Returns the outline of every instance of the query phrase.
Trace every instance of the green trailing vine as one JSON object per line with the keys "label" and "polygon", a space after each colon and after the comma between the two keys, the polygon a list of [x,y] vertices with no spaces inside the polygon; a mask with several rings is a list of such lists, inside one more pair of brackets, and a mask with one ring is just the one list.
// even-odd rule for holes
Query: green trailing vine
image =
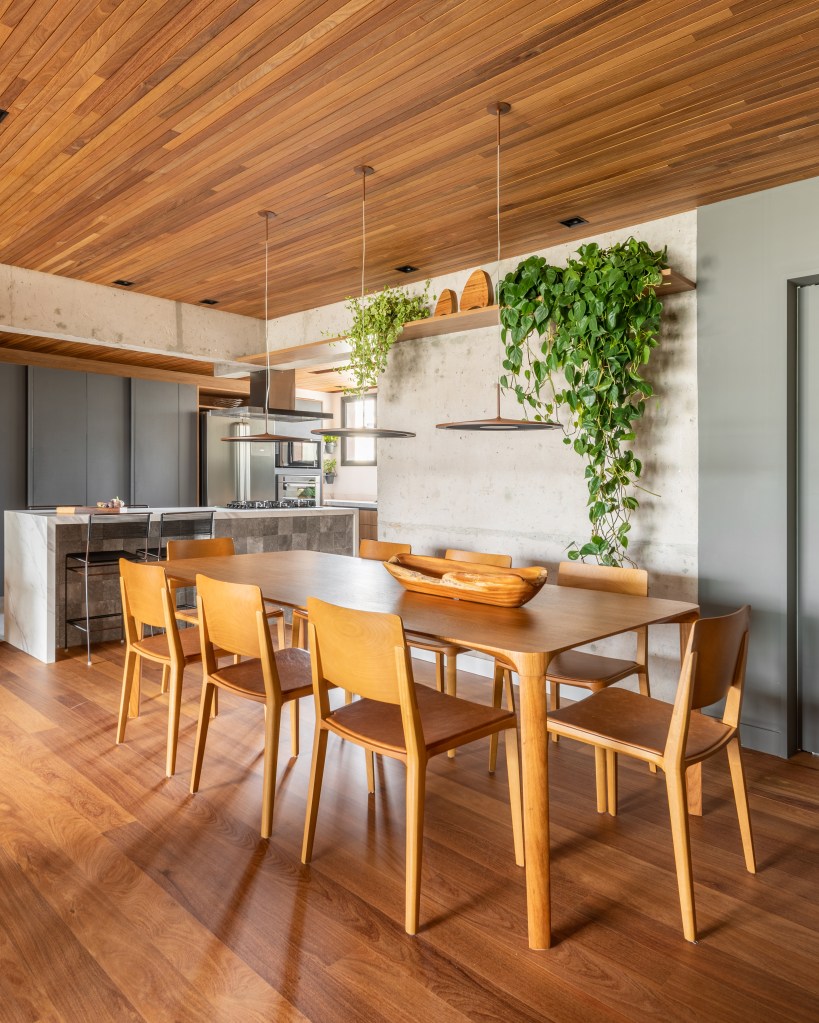
{"label": "green trailing vine", "polygon": [[347,389],[348,393],[360,394],[376,386],[379,377],[385,369],[389,352],[407,322],[429,316],[429,280],[420,296],[411,296],[401,289],[386,286],[380,291],[370,296],[347,299],[346,310],[352,314],[352,323],[347,332],[347,341],[351,346],[350,363],[342,369],[351,373],[354,383]]}
{"label": "green trailing vine", "polygon": [[541,421],[563,412],[564,441],[585,459],[591,538],[581,546],[573,542],[567,554],[571,560],[590,557],[605,565],[634,564],[627,554],[631,514],[640,505],[634,491],[641,488],[642,465],[629,446],[654,389],[641,373],[658,341],[662,305],[654,290],[662,281],[660,270],[666,266],[666,250],[655,252],[644,242],[630,238],[605,250],[595,243],[582,246],[565,267],[551,266],[541,257],[529,257],[503,279],[499,289],[505,374],[499,380],[503,388],[513,390],[526,413]]}

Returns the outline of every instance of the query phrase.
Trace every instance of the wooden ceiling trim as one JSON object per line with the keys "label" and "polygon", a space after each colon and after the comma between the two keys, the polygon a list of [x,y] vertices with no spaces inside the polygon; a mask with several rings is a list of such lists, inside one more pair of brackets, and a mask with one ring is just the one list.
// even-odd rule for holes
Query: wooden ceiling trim
{"label": "wooden ceiling trim", "polygon": [[[64,3],[57,22],[50,2],[36,0],[25,9],[39,12],[38,33],[11,30],[0,43],[0,105],[6,105],[8,64],[32,71],[21,108],[3,126],[4,155],[9,153],[0,207],[0,260],[106,283],[127,272],[145,292],[192,302],[213,295],[225,310],[260,314],[259,244],[252,217],[262,205],[279,210],[274,315],[340,299],[353,290],[358,267],[358,195],[347,169],[364,158],[378,166],[368,243],[372,280],[400,280],[391,268],[409,258],[431,276],[486,262],[493,247],[491,138],[487,144],[485,101],[503,93],[516,108],[504,130],[504,250],[524,252],[568,240],[557,214],[584,213],[592,227],[640,221],[733,194],[819,173],[819,158],[808,157],[814,95],[819,85],[819,5],[794,2],[738,4],[723,0],[692,0],[681,8],[671,2],[559,5],[415,2],[398,12],[384,0],[318,1],[310,5],[198,4],[177,0],[163,9],[175,34],[160,56],[155,1],[126,3],[133,20],[115,21],[126,4]],[[73,33],[73,41],[59,39],[62,27]]]}

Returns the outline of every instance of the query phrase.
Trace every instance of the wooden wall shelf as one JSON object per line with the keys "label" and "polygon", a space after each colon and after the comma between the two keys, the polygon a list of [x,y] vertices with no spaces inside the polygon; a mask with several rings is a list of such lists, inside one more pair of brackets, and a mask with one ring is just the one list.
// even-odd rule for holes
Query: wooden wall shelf
{"label": "wooden wall shelf", "polygon": [[[406,323],[396,343],[437,336],[442,336],[463,331],[499,326],[499,314],[497,304],[485,307],[439,316],[434,316]],[[343,337],[338,337],[321,341],[311,342],[271,353],[270,365],[278,369],[303,367],[311,364],[336,365],[345,363],[350,350]],[[693,290],[696,284],[673,269],[662,270],[663,283],[655,290],[661,297]],[[262,353],[242,357],[239,361],[260,366],[265,365],[266,355]]]}

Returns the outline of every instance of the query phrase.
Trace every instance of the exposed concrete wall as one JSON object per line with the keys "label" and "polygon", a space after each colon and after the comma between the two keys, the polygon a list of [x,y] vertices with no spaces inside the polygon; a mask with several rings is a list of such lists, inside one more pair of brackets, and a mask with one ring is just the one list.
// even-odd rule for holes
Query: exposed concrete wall
{"label": "exposed concrete wall", "polygon": [[[389,367],[379,386],[379,424],[416,431],[416,440],[379,441],[379,532],[384,539],[409,541],[418,553],[440,553],[446,546],[510,553],[516,563],[539,563],[555,569],[571,539],[586,540],[589,530],[583,462],[557,433],[464,433],[435,430],[436,423],[494,415],[494,381],[498,378],[498,329],[487,329],[400,344],[391,352]],[[689,292],[666,299],[661,344],[652,356],[648,374],[657,392],[642,423],[635,449],[644,464],[644,485],[660,496],[640,495],[641,507],[633,518],[631,554],[649,573],[652,594],[697,600],[697,435],[696,292]],[[696,214],[692,212],[594,238],[605,245],[632,235],[658,248],[668,245],[670,265],[693,279],[696,265]],[[672,699],[679,671],[678,629],[658,626],[650,636],[654,692]],[[551,262],[563,263],[580,242],[540,252]],[[469,270],[432,283],[461,289]],[[513,397],[504,397],[502,415],[517,416],[520,410]],[[520,262],[517,256],[502,263],[503,274]]]}
{"label": "exposed concrete wall", "polygon": [[8,265],[0,264],[0,331],[47,337],[213,361],[228,361],[264,350],[263,322],[254,318],[135,293]]}

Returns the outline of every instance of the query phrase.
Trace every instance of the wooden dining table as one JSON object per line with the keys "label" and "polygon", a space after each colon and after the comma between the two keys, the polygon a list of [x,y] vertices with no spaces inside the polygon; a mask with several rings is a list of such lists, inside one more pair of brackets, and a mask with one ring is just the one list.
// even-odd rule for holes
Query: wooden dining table
{"label": "wooden dining table", "polygon": [[529,947],[543,950],[551,945],[549,809],[546,674],[551,658],[565,650],[648,625],[677,622],[686,629],[698,615],[698,606],[692,603],[546,585],[524,608],[505,608],[408,592],[377,562],[311,551],[278,552],[178,560],[164,563],[168,576],[191,584],[198,573],[225,581],[256,584],[266,599],[287,607],[305,609],[308,596],[356,609],[399,614],[407,630],[498,657],[513,665],[519,676],[522,787]]}

